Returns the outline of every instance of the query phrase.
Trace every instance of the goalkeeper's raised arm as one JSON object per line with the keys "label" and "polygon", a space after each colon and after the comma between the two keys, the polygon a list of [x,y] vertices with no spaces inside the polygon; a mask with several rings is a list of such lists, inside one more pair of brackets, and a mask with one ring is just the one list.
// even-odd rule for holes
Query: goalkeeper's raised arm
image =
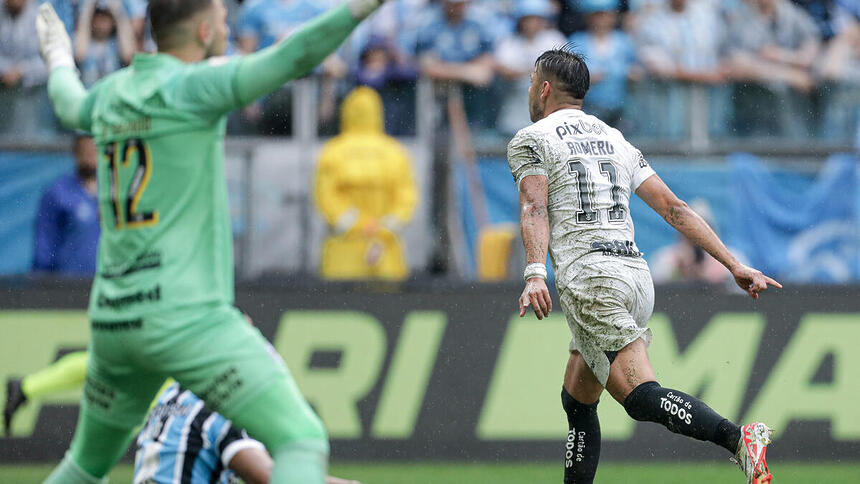
{"label": "goalkeeper's raised arm", "polygon": [[[360,22],[386,0],[348,0],[343,4],[316,18],[291,36],[276,44],[253,54],[222,62],[210,62],[188,71],[184,82],[173,86],[197,103],[194,110],[222,113],[246,104],[277,89],[287,82],[306,75],[338,48]],[[223,55],[229,30],[226,23],[226,9],[221,0],[151,0],[148,9],[149,20],[160,54],[169,54],[187,64],[198,63],[206,59]],[[40,7],[37,25],[41,53],[50,71],[48,90],[58,117],[68,128],[91,130],[90,114],[99,88],[98,84],[88,92],[82,84],[74,68],[71,42],[62,23],[48,2]]]}
{"label": "goalkeeper's raised arm", "polygon": [[241,103],[246,104],[281,87],[285,83],[309,74],[342,44],[357,25],[383,2],[379,0],[352,0],[314,19],[288,38],[256,53],[245,56],[238,71],[237,86]]}

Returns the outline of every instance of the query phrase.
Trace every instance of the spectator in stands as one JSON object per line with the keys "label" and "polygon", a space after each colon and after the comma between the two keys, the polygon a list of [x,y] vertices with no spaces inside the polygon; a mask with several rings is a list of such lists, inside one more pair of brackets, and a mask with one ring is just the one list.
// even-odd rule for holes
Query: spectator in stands
{"label": "spectator in stands", "polygon": [[860,132],[860,21],[854,18],[846,20],[846,24],[830,42],[817,68],[819,78],[823,84],[821,90],[825,115],[822,134],[823,138],[842,141],[850,140],[855,133]]}
{"label": "spectator in stands", "polygon": [[427,12],[423,25],[417,33],[416,52],[421,72],[434,81],[448,81],[458,83],[463,86],[463,96],[471,127],[485,128],[493,128],[500,103],[492,88],[495,76],[492,39],[482,24],[467,15],[470,0],[442,0],[440,9],[432,9]]}
{"label": "spectator in stands", "polygon": [[815,86],[810,68],[820,52],[819,32],[810,16],[788,0],[746,0],[740,7],[740,13],[730,27],[731,32],[730,37],[734,42],[732,60],[732,69],[735,77],[744,80],[784,83],[799,91],[808,92]]}
{"label": "spectator in stands", "polygon": [[615,126],[621,117],[626,98],[628,78],[634,76],[636,71],[632,69],[635,61],[634,48],[627,34],[617,29],[619,0],[583,0],[580,4],[580,9],[587,14],[588,31],[576,33],[569,38],[576,50],[582,53],[589,69],[591,85],[583,107],[591,114],[595,115],[608,124]]}
{"label": "spectator in stands", "polygon": [[119,0],[85,0],[81,16],[78,23],[74,39],[74,48],[76,61],[81,72],[81,79],[86,86],[90,86],[101,78],[130,63],[135,50],[135,38],[129,18]]}
{"label": "spectator in stands", "polygon": [[819,31],[812,19],[804,10],[787,0],[745,0],[731,18],[729,28],[733,46],[730,64],[732,77],[745,83],[736,85],[734,94],[735,120],[738,133],[747,136],[783,136],[797,138],[812,135],[811,129],[818,124],[812,122],[812,92],[816,85],[811,66],[819,56],[821,42]]}
{"label": "spectator in stands", "polygon": [[629,0],[629,11],[625,18],[624,27],[628,32],[637,32],[640,28],[641,20],[649,18],[655,11],[662,8],[666,0]]}
{"label": "spectator in stands", "polygon": [[259,1],[245,3],[239,15],[237,30],[240,50],[245,53],[250,53],[269,46],[287,37],[298,29],[306,22],[325,11],[325,7],[318,2],[307,0],[257,0]]}
{"label": "spectator in stands", "polygon": [[514,33],[516,29],[515,23],[517,15],[517,10],[522,2],[527,2],[530,0],[473,0],[469,8],[468,15],[475,20],[482,23],[490,38],[493,43],[497,44]]}
{"label": "spectator in stands", "polygon": [[[650,263],[652,277],[655,283],[680,282],[702,282],[712,284],[716,284],[733,282],[730,272],[710,255],[681,235],[676,244],[662,248],[655,255]],[[691,201],[690,206],[694,211],[706,220],[711,227],[716,227],[710,207],[707,202],[701,199]],[[738,254],[737,250],[732,252]]]}
{"label": "spectator in stands", "polygon": [[347,42],[351,43],[356,40],[357,46],[351,46],[350,50],[360,55],[369,39],[373,37],[380,37],[385,39],[402,52],[414,53],[417,32],[423,22],[423,13],[427,11],[431,0],[398,0],[385,3],[374,15],[364,21],[356,30]]}
{"label": "spectator in stands", "polygon": [[372,37],[365,46],[361,55],[360,65],[356,75],[359,84],[371,87],[380,92],[392,82],[413,81],[417,79],[418,73],[416,67],[386,39],[381,37]]}
{"label": "spectator in stands", "polygon": [[[243,53],[250,53],[269,46],[291,35],[305,23],[325,11],[334,3],[329,0],[260,0],[244,4],[239,14],[237,29],[238,48]],[[242,110],[243,117],[252,124],[261,124],[262,131],[273,134],[286,134],[289,130],[292,100],[290,86],[268,96],[262,103],[255,103]],[[326,122],[333,118],[335,111],[335,80],[344,78],[348,72],[348,67],[336,54],[332,54],[322,64],[317,73],[322,74],[323,80],[320,91],[320,120]]]}
{"label": "spectator in stands", "polygon": [[633,34],[637,60],[654,81],[636,84],[636,110],[626,111],[634,116],[635,124],[643,134],[673,137],[683,136],[691,124],[688,113],[696,101],[694,97],[702,90],[706,93],[700,102],[706,102],[708,128],[713,133],[719,133],[726,129],[730,91],[721,85],[725,80],[725,64],[726,42],[725,29],[715,3],[705,1],[669,0],[656,8],[648,2],[644,3],[647,13],[638,14]]}
{"label": "spectator in stands", "polygon": [[416,52],[422,72],[436,81],[456,81],[479,87],[486,87],[492,82],[494,75],[492,53],[493,45],[491,39],[481,24],[466,16],[469,0],[443,0],[441,16],[437,10],[432,10],[418,33],[416,44]]}
{"label": "spectator in stands", "polygon": [[549,23],[556,12],[549,0],[522,0],[515,9],[516,27],[516,34],[504,40],[496,46],[495,57],[499,71],[503,78],[509,81],[509,88],[505,95],[498,125],[500,130],[507,135],[516,132],[529,124],[530,120],[528,105],[528,91],[530,83],[530,75],[534,68],[535,62],[540,55],[547,50],[563,45],[565,41],[564,36]]}
{"label": "spectator in stands", "polygon": [[836,27],[834,23],[836,19],[836,12],[838,5],[837,0],[791,0],[809,14],[819,30],[819,34],[822,40],[828,41],[836,35]]}
{"label": "spectator in stands", "polygon": [[855,0],[836,0],[837,5],[836,12],[836,18],[835,23],[837,26],[837,30],[841,30],[841,27],[846,27],[845,24],[850,25],[854,22],[860,20],[860,3]]}
{"label": "spectator in stands", "polygon": [[416,187],[408,154],[398,142],[385,134],[382,123],[383,117],[382,101],[374,90],[366,86],[357,88],[347,97],[342,106],[341,134],[327,143],[321,152],[315,180],[315,198],[317,205],[331,228],[331,233],[323,247],[321,275],[328,279],[367,279],[371,278],[397,280],[406,278],[408,270],[398,232],[411,218],[416,204]]}
{"label": "spectator in stands", "polygon": [[[47,108],[44,84],[47,78],[47,70],[39,54],[35,25],[38,5],[36,0],[4,0],[0,9],[0,133],[22,135],[28,135],[45,131],[45,123]],[[52,119],[48,114],[47,119]]]}
{"label": "spectator in stands", "polygon": [[723,56],[725,45],[724,27],[717,12],[710,3],[685,0],[670,0],[641,21],[634,35],[639,49],[638,58],[651,76],[674,81],[713,84],[722,83],[725,79],[723,67]]}
{"label": "spectator in stands", "polygon": [[371,37],[361,54],[359,66],[355,75],[357,84],[371,87],[379,93],[383,100],[387,132],[396,135],[411,133],[414,128],[414,89],[418,74],[416,66],[398,49],[386,39],[381,37]]}
{"label": "spectator in stands", "polygon": [[92,138],[80,136],[75,139],[74,150],[77,166],[76,172],[62,177],[46,191],[41,200],[36,223],[34,271],[60,273],[70,275],[94,275],[96,267],[96,253],[100,230],[99,225],[96,178],[96,169],[98,157],[96,146]]}
{"label": "spectator in stands", "polygon": [[39,57],[37,41],[35,37],[35,21],[37,5],[34,0],[5,0],[0,11],[0,45],[0,81],[3,87],[9,89],[24,85],[34,85],[42,83],[46,77],[46,71],[43,63]]}
{"label": "spectator in stands", "polygon": [[[63,21],[70,36],[74,36],[77,29],[77,25],[81,18],[88,0],[49,0],[60,18]],[[140,48],[143,44],[146,21],[146,16],[147,0],[120,0],[123,6],[126,14],[131,24],[134,35],[137,42],[136,48]]]}
{"label": "spectator in stands", "polygon": [[829,44],[820,64],[820,75],[823,79],[832,80],[854,84],[860,84],[860,21],[854,20],[851,24],[845,27]]}

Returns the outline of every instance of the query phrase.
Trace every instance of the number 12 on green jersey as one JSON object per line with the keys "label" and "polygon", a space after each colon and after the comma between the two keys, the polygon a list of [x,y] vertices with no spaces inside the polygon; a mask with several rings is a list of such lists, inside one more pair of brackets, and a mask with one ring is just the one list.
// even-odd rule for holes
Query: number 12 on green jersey
{"label": "number 12 on green jersey", "polygon": [[[110,196],[109,204],[111,212],[114,216],[116,230],[141,228],[155,226],[159,220],[159,214],[158,210],[148,211],[138,211],[140,200],[148,185],[152,175],[152,159],[150,150],[146,143],[136,137],[123,142],[114,142],[106,144],[103,155],[109,164]],[[120,182],[127,177],[128,170],[133,170],[130,181],[126,184]]]}

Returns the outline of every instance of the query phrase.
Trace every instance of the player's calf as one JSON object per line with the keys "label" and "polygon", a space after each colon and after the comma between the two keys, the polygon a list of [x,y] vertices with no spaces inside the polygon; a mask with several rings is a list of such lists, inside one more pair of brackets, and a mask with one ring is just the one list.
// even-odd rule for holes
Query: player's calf
{"label": "player's calf", "polygon": [[561,394],[562,404],[567,416],[569,427],[569,432],[565,445],[564,484],[591,484],[594,479],[599,461],[601,438],[599,422],[597,411],[597,403],[586,405],[574,399],[563,386]]}
{"label": "player's calf", "polygon": [[652,422],[661,424],[673,432],[700,440],[712,442],[725,448],[732,454],[736,453],[741,433],[740,428],[720,415],[699,399],[679,391],[662,387],[656,381],[639,384],[624,400],[623,405],[628,414],[635,420]]}

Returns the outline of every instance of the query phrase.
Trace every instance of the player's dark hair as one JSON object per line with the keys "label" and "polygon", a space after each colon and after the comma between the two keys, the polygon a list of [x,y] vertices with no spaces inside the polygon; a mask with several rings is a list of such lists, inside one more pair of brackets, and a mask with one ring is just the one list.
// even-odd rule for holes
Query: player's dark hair
{"label": "player's dark hair", "polygon": [[213,7],[213,0],[150,0],[147,7],[147,13],[153,37],[160,50],[167,47],[171,41],[171,36],[175,34],[177,25],[189,19],[199,12]]}
{"label": "player's dark hair", "polygon": [[585,62],[581,56],[573,52],[571,43],[545,52],[537,59],[535,65],[538,76],[543,79],[556,81],[554,87],[558,89],[577,100],[583,100],[590,86],[590,74]]}

